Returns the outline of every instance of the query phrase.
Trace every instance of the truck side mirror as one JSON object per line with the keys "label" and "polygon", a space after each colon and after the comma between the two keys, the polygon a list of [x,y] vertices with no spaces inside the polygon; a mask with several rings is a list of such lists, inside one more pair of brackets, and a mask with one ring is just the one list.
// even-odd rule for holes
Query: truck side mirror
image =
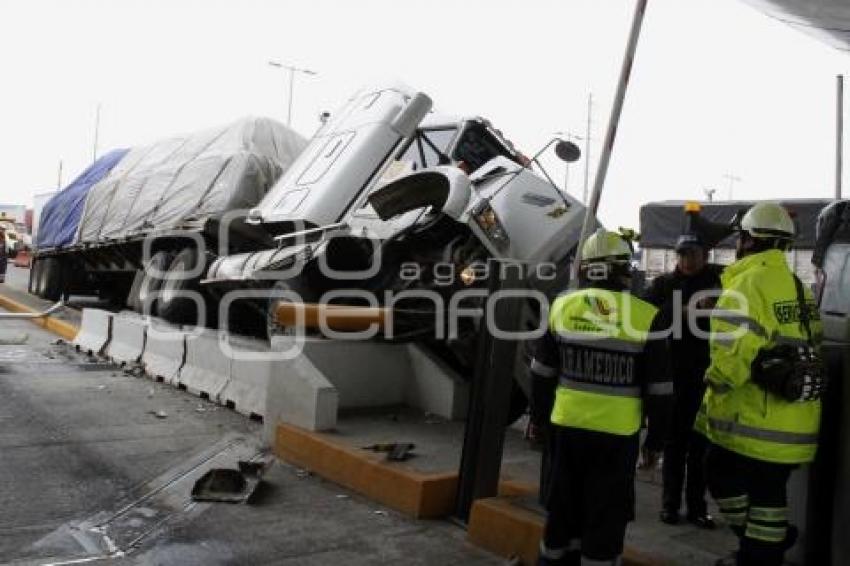
{"label": "truck side mirror", "polygon": [[565,140],[559,140],[555,146],[555,153],[559,159],[568,163],[577,161],[581,156],[581,151],[575,143]]}

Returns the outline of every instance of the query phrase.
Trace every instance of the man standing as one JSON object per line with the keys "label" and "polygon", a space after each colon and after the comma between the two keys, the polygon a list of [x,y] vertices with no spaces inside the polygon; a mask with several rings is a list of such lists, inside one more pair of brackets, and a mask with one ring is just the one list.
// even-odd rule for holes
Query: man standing
{"label": "man standing", "polygon": [[740,540],[739,550],[733,558],[718,561],[718,565],[757,566],[782,566],[785,551],[795,542],[796,531],[788,525],[786,483],[794,466],[814,460],[820,423],[820,393],[823,386],[824,372],[818,349],[822,331],[812,296],[788,267],[784,253],[789,248],[796,231],[787,210],[774,203],[757,203],[741,220],[737,250],[738,261],[726,268],[722,276],[723,292],[711,316],[710,365],[706,374],[708,387],[695,425],[710,441],[705,467],[710,490],[729,524]]}
{"label": "man standing", "polygon": [[[708,318],[696,319],[689,316],[689,307],[700,308],[710,306],[711,298],[707,296],[701,298],[699,293],[720,289],[721,266],[706,263],[708,251],[706,244],[696,235],[687,234],[680,237],[676,245],[677,263],[675,270],[654,279],[643,298],[660,309],[662,318],[670,325],[675,320],[678,326],[671,333],[671,375],[674,385],[674,405],[669,437],[664,449],[662,470],[663,490],[661,521],[668,524],[679,523],[683,489],[687,476],[686,496],[687,520],[699,527],[710,529],[716,527],[713,519],[708,513],[705,499],[706,485],[703,470],[703,461],[707,444],[706,438],[692,429],[705,391],[704,376],[709,363]],[[698,332],[691,328],[691,321],[696,321]]]}
{"label": "man standing", "polygon": [[639,446],[638,436],[644,411],[648,413],[650,421],[649,448],[658,451],[663,445],[667,415],[662,414],[674,390],[665,370],[655,371],[649,364],[666,362],[663,340],[651,340],[658,309],[627,292],[631,275],[631,248],[621,236],[600,229],[588,239],[581,251],[580,289],[561,296],[551,306],[548,332],[534,345],[531,369],[533,378],[557,383],[551,416],[554,438],[550,483],[546,497],[548,516],[540,552],[540,565],[619,565],[627,523],[633,518],[635,469]]}

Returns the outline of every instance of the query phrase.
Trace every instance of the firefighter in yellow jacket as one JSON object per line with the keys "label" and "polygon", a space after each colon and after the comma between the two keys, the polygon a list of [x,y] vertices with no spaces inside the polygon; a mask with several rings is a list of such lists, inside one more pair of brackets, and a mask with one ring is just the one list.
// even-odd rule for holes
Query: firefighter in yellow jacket
{"label": "firefighter in yellow jacket", "polygon": [[824,372],[818,346],[822,332],[812,294],[788,268],[784,252],[791,246],[795,233],[794,223],[785,209],[774,203],[760,203],[752,207],[741,220],[736,262],[727,267],[721,278],[724,289],[711,315],[710,364],[705,376],[708,386],[695,426],[711,442],[706,459],[706,472],[709,488],[725,518],[741,541],[736,556],[718,561],[718,565],[759,566],[781,566],[785,551],[793,545],[797,532],[788,526],[786,484],[793,467],[813,460],[817,443],[821,409],[819,399],[824,383]]}
{"label": "firefighter in yellow jacket", "polygon": [[548,332],[532,346],[530,369],[536,383],[548,381],[555,396],[550,418],[554,429],[554,451],[548,493],[544,494],[548,516],[540,552],[540,565],[619,565],[627,523],[633,518],[635,469],[639,449],[638,438],[645,411],[650,415],[650,432],[644,448],[656,453],[663,447],[666,421],[674,387],[665,368],[652,366],[667,360],[662,332],[656,332],[657,308],[629,293],[631,248],[619,234],[599,230],[588,239],[581,251],[580,289],[558,297],[551,306]]}

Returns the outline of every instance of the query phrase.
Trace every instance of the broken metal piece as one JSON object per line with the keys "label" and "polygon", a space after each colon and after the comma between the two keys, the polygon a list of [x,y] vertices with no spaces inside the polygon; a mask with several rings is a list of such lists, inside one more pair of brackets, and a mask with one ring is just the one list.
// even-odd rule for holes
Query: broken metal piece
{"label": "broken metal piece", "polygon": [[412,443],[378,443],[371,445],[362,447],[362,449],[377,452],[386,452],[386,460],[391,461],[406,461],[413,455],[412,452],[416,445]]}
{"label": "broken metal piece", "polygon": [[267,462],[261,461],[238,461],[238,469],[222,468],[214,468],[205,473],[194,485],[191,494],[193,500],[200,501],[234,503],[240,503],[248,501],[257,488],[267,467]]}

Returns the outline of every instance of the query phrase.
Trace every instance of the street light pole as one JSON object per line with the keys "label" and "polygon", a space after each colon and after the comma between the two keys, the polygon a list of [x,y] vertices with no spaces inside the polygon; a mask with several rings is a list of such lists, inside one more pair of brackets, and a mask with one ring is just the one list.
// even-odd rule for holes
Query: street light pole
{"label": "street light pole", "polygon": [[744,180],[733,173],[728,173],[723,176],[729,181],[729,189],[728,198],[730,201],[733,200],[734,183]]}
{"label": "street light pole", "polygon": [[98,144],[99,130],[101,107],[101,103],[97,103],[96,115],[94,131],[93,150],[93,161],[97,161]]}
{"label": "street light pole", "polygon": [[295,73],[298,72],[308,75],[317,75],[318,73],[312,70],[304,68],[299,68],[276,61],[270,61],[267,62],[271,66],[288,71],[289,77],[289,89],[287,119],[287,126],[291,126],[291,122],[294,94],[294,87]]}

